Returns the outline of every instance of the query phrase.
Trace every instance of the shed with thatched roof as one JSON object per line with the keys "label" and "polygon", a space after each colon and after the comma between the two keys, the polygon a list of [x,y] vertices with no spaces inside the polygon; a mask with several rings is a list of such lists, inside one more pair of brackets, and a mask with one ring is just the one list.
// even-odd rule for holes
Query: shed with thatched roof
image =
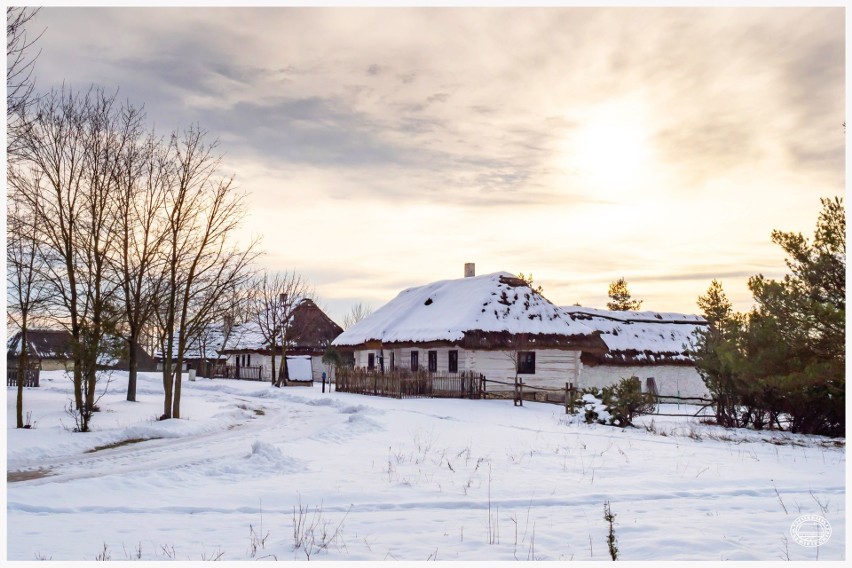
{"label": "shed with thatched roof", "polygon": [[646,390],[656,391],[660,396],[705,397],[708,392],[688,352],[688,347],[696,330],[706,328],[706,319],[696,315],[647,311],[613,311],[577,306],[568,306],[562,308],[571,319],[599,332],[608,349],[603,354],[584,353],[582,357],[583,367],[580,382],[581,387],[602,387],[616,383],[622,378],[634,376],[639,378]]}
{"label": "shed with thatched roof", "polygon": [[[330,318],[311,299],[305,299],[293,308],[292,315],[287,325],[287,383],[309,383],[320,380],[324,369],[321,359],[325,351],[334,339],[343,332],[342,328]],[[244,368],[260,368],[261,380],[271,380],[273,375],[271,347],[256,321],[233,325],[219,352],[225,359],[228,366]],[[280,363],[280,345],[276,362],[277,367]]]}
{"label": "shed with thatched roof", "polygon": [[[27,354],[30,366],[46,371],[55,370],[70,370],[74,367],[73,336],[66,330],[32,329],[27,331]],[[102,340],[102,350],[97,359],[99,368],[123,370],[128,369],[127,342],[120,337],[109,335]],[[21,332],[17,332],[7,340],[7,364],[9,368],[17,367],[21,348]],[[142,347],[136,345],[136,355],[140,370],[154,370],[157,362]]]}

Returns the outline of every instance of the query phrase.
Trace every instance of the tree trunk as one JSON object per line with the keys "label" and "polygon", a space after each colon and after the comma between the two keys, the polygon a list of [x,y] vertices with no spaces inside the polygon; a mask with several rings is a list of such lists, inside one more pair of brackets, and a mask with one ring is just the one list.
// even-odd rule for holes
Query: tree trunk
{"label": "tree trunk", "polygon": [[171,416],[172,418],[179,419],[180,417],[180,399],[182,379],[182,373],[180,368],[178,368],[178,371],[175,376],[174,390],[173,403],[173,408]]}
{"label": "tree trunk", "polygon": [[23,413],[23,384],[26,376],[27,366],[27,330],[26,317],[24,316],[21,334],[21,345],[18,363],[17,378],[17,398],[16,402],[17,428],[24,428]]}
{"label": "tree trunk", "polygon": [[[182,374],[182,370],[184,359],[184,351],[180,344],[178,347],[178,354],[174,376],[173,388],[171,393],[172,397],[172,406],[169,418],[180,419],[180,401]],[[183,338],[183,332],[181,332],[181,345],[185,341]]]}
{"label": "tree trunk", "polygon": [[286,360],[286,343],[282,344],[281,359],[281,369],[279,373],[277,386],[286,385],[287,380],[289,379],[288,368]]}
{"label": "tree trunk", "polygon": [[128,343],[129,344],[128,363],[128,383],[126,401],[136,402],[136,397],[137,373],[138,363],[136,349],[137,342],[131,338]]}
{"label": "tree trunk", "polygon": [[277,378],[276,355],[276,348],[274,340],[271,349],[271,385],[276,387]]}
{"label": "tree trunk", "polygon": [[171,417],[172,405],[172,390],[173,380],[172,376],[173,370],[173,364],[170,357],[171,353],[167,351],[163,359],[163,375],[164,397],[164,403],[162,419],[166,419]]}

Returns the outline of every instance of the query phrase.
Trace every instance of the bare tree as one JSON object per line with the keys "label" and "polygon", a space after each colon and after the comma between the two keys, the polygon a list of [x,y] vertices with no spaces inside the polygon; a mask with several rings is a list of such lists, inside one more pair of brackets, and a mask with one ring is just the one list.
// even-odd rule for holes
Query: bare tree
{"label": "bare tree", "polygon": [[354,305],[353,305],[349,312],[344,316],[342,328],[348,329],[369,315],[373,312],[373,308],[370,304],[366,305],[360,302]]}
{"label": "bare tree", "polygon": [[[47,296],[47,288],[41,272],[41,264],[43,256],[39,241],[35,217],[32,212],[14,191],[17,183],[10,183],[8,188],[13,191],[7,198],[7,320],[19,330],[17,376],[16,428],[24,428],[23,401],[23,388],[27,371],[31,366],[29,362],[29,338],[28,333],[34,319],[44,307]],[[9,180],[15,179],[16,174],[10,166]]]}
{"label": "bare tree", "polygon": [[116,217],[113,197],[118,159],[131,134],[130,124],[120,121],[121,110],[114,97],[95,87],[82,95],[63,89],[52,91],[37,101],[35,116],[21,135],[20,174],[15,177],[16,191],[34,214],[39,240],[43,244],[45,276],[50,283],[54,319],[71,332],[74,363],[73,379],[75,420],[80,431],[88,431],[90,419],[95,406],[96,373],[105,335],[114,330],[118,316],[115,304],[116,286],[108,270]]}
{"label": "bare tree", "polygon": [[[305,299],[312,298],[315,292],[305,279],[294,271],[270,273],[265,271],[256,277],[251,287],[252,311],[252,319],[256,322],[266,344],[270,346],[272,375],[271,384],[279,386],[287,379],[286,352],[294,309]],[[276,365],[276,355],[279,348],[281,349],[280,368]]]}
{"label": "bare tree", "polygon": [[138,350],[156,309],[158,298],[164,287],[164,266],[161,251],[166,236],[164,210],[166,192],[168,157],[167,147],[151,132],[143,135],[137,111],[130,109],[121,118],[127,122],[131,138],[120,158],[116,174],[116,225],[114,265],[116,280],[120,283],[122,316],[128,352],[128,382],[126,400],[135,402],[138,367]]}
{"label": "bare tree", "polygon": [[231,243],[244,215],[243,195],[238,193],[230,178],[222,178],[218,172],[222,158],[214,154],[216,143],[206,144],[204,140],[206,133],[198,127],[192,127],[180,136],[173,133],[169,149],[172,166],[165,200],[166,214],[166,239],[164,245],[164,261],[166,265],[166,282],[159,303],[163,360],[164,410],[162,418],[180,418],[181,373],[187,346],[209,323],[223,317],[228,311],[230,298],[251,276],[249,264],[257,256],[255,241],[243,249]]}
{"label": "bare tree", "polygon": [[10,157],[18,151],[20,130],[26,125],[27,110],[33,100],[34,83],[33,72],[38,53],[33,55],[32,48],[41,35],[31,38],[27,33],[27,27],[40,9],[24,7],[7,7],[7,152]]}

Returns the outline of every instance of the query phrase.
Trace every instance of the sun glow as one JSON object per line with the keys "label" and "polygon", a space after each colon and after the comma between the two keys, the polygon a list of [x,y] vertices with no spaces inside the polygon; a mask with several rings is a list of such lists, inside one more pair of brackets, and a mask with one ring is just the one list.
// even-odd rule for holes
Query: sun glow
{"label": "sun glow", "polygon": [[648,128],[645,124],[646,115],[640,105],[622,102],[608,102],[583,113],[580,125],[564,143],[560,159],[571,175],[585,190],[603,199],[621,201],[631,197],[650,181],[652,154],[652,143]]}

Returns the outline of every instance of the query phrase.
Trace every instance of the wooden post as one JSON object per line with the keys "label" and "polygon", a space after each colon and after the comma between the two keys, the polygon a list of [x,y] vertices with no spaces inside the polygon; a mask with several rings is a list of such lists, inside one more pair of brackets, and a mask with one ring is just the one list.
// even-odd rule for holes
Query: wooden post
{"label": "wooden post", "polygon": [[573,383],[566,382],[565,405],[566,414],[570,413],[574,406],[576,394]]}
{"label": "wooden post", "polygon": [[518,394],[519,388],[517,375],[514,379],[513,396],[513,400],[514,406],[518,406]]}
{"label": "wooden post", "polygon": [[523,406],[524,395],[523,388],[524,384],[522,379],[519,379],[520,391],[520,406]]}

